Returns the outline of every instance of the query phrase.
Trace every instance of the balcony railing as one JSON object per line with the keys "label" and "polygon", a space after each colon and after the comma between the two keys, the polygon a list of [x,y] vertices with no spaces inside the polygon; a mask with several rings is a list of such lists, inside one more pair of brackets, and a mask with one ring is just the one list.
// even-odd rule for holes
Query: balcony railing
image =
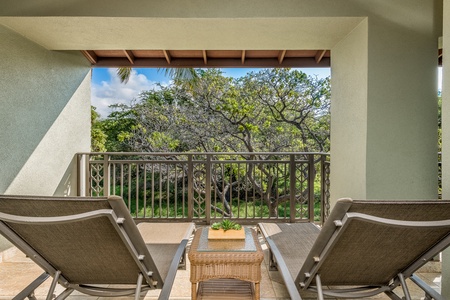
{"label": "balcony railing", "polygon": [[206,224],[228,218],[238,221],[243,224],[250,224],[262,221],[297,222],[304,221],[322,223],[329,213],[329,178],[330,170],[329,155],[321,153],[78,153],[78,195],[85,196],[119,195],[123,198],[133,217],[138,221],[142,220],[193,221]]}

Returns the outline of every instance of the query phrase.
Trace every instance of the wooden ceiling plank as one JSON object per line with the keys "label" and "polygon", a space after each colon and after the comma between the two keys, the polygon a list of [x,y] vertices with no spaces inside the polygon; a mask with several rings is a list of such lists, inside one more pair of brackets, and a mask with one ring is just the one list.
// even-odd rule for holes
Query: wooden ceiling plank
{"label": "wooden ceiling plank", "polygon": [[278,56],[278,60],[279,64],[283,64],[282,63],[286,54],[286,51],[288,50],[283,50],[279,52]]}
{"label": "wooden ceiling plank", "polygon": [[164,55],[166,60],[169,65],[171,64],[171,58],[169,50],[163,50]]}
{"label": "wooden ceiling plank", "polygon": [[134,53],[133,55],[132,51],[128,50],[124,50],[124,52],[127,58],[130,62],[132,64],[134,64],[135,58]]}
{"label": "wooden ceiling plank", "polygon": [[327,50],[319,50],[316,52],[315,59],[316,63],[320,63],[324,56]]}
{"label": "wooden ceiling plank", "polygon": [[241,59],[241,63],[244,64],[245,63],[246,55],[246,50],[242,50]]}
{"label": "wooden ceiling plank", "polygon": [[98,60],[98,58],[94,51],[90,50],[81,50],[82,54],[88,59],[91,64],[96,64]]}
{"label": "wooden ceiling plank", "polygon": [[208,63],[208,59],[206,50],[202,50],[204,64],[207,65]]}
{"label": "wooden ceiling plank", "polygon": [[[227,59],[216,59],[208,58],[208,67],[215,68],[245,67],[252,68],[275,68],[284,67],[289,68],[314,67],[312,68],[322,67],[326,68],[330,67],[330,58],[326,57],[323,58],[320,63],[317,63],[313,57],[303,58],[285,58],[280,66],[277,58],[266,59],[262,58],[249,58],[247,56],[243,65],[241,58]],[[136,67],[165,68],[200,68],[205,67],[203,58],[187,59],[172,59],[170,66],[165,58],[142,58],[136,59],[134,65],[131,64],[127,58],[99,58],[97,63],[92,67],[108,67],[112,68],[117,67]]]}

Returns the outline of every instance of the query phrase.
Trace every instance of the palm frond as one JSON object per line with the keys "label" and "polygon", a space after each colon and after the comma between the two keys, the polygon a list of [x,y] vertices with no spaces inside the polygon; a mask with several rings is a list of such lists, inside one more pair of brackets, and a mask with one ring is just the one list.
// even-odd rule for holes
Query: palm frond
{"label": "palm frond", "polygon": [[129,67],[122,67],[117,69],[117,74],[119,77],[122,83],[126,84],[129,80],[131,75],[131,70],[133,70]]}
{"label": "palm frond", "polygon": [[[186,81],[194,83],[199,77],[195,69],[191,68],[158,68],[158,72],[164,72],[165,76],[171,77],[174,81],[179,80]],[[117,69],[117,74],[119,77],[121,82],[125,84],[129,81],[131,74],[132,68],[128,67],[122,67]]]}

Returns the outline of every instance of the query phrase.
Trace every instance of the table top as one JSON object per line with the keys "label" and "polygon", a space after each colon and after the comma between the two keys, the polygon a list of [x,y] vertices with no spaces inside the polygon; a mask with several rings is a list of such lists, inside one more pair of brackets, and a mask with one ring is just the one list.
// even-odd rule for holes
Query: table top
{"label": "table top", "polygon": [[[231,243],[237,243],[237,245],[225,246],[231,240],[207,240],[207,234],[206,239],[208,243],[214,242],[219,244],[215,245],[214,250],[202,250],[200,246],[200,241],[202,237],[205,239],[204,232],[208,232],[208,226],[197,230],[194,236],[188,255],[192,265],[207,263],[215,263],[220,262],[232,264],[235,263],[253,263],[260,264],[264,258],[264,255],[255,230],[248,228],[249,236],[246,235],[246,241],[232,241]],[[242,247],[243,243],[250,243],[255,250],[246,250]]]}

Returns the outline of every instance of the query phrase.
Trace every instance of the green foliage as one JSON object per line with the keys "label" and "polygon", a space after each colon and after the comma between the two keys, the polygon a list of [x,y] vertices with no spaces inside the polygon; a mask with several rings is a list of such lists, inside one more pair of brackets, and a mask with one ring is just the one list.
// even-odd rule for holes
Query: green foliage
{"label": "green foliage", "polygon": [[105,144],[107,139],[107,136],[102,129],[101,124],[99,120],[100,115],[96,112],[96,108],[92,106],[91,107],[91,151],[94,152],[105,152],[106,150]]}
{"label": "green foliage", "polygon": [[101,125],[102,130],[106,133],[107,137],[105,145],[106,149],[110,152],[133,151],[133,146],[129,144],[128,139],[133,136],[133,128],[137,126],[136,121],[136,112],[132,109],[130,109],[127,105],[121,104],[116,104],[111,106],[113,108],[113,112],[105,119],[101,121]]}
{"label": "green foliage", "polygon": [[225,219],[220,222],[213,223],[211,226],[212,229],[215,230],[223,229],[224,231],[231,230],[239,230],[243,227],[239,224],[238,224],[235,222],[228,219]]}

